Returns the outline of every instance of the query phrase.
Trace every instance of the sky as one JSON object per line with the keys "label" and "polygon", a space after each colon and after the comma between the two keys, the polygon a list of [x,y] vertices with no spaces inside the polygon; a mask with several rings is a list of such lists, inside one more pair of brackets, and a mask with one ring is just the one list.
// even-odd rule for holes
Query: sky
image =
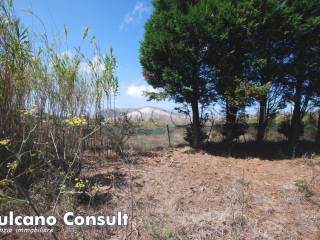
{"label": "sky", "polygon": [[[14,8],[15,12],[22,22],[34,32],[46,32],[50,38],[57,35],[63,36],[64,26],[68,28],[68,47],[76,47],[82,45],[82,33],[88,26],[90,35],[94,35],[101,49],[107,51],[112,46],[116,58],[118,67],[117,74],[119,78],[120,88],[120,92],[116,100],[116,107],[121,108],[135,108],[147,106],[153,106],[171,110],[176,106],[171,102],[150,102],[142,95],[142,91],[153,89],[147,84],[142,75],[142,68],[139,61],[139,47],[144,35],[144,25],[152,13],[153,9],[151,0],[44,0],[14,0]],[[31,9],[33,14],[27,13]],[[67,48],[62,51],[68,51]]]}

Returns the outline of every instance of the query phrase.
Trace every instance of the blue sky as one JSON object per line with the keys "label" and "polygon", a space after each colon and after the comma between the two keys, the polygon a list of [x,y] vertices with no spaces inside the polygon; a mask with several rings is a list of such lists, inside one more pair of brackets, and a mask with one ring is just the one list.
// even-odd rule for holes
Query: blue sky
{"label": "blue sky", "polygon": [[[14,8],[16,13],[25,25],[29,26],[32,31],[37,32],[44,32],[43,27],[39,20],[40,18],[45,26],[45,30],[51,37],[57,34],[63,35],[64,24],[68,29],[68,46],[73,47],[80,46],[82,41],[82,33],[87,26],[89,29],[89,34],[96,36],[101,49],[106,51],[112,46],[118,63],[118,75],[120,82],[120,92],[116,103],[117,107],[132,107],[155,106],[170,110],[174,108],[174,104],[170,102],[148,102],[141,94],[141,90],[147,90],[149,87],[143,78],[142,73],[142,68],[139,62],[139,49],[140,43],[143,39],[145,23],[152,13],[152,6],[151,1],[147,0],[45,0],[14,0]],[[26,13],[25,9],[31,9],[36,17],[30,14]]]}

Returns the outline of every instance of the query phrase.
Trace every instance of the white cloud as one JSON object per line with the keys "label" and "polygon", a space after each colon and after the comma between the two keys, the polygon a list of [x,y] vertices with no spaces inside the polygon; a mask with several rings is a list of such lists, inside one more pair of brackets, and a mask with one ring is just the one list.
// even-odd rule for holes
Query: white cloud
{"label": "white cloud", "polygon": [[120,25],[120,30],[123,30],[125,27],[126,26],[134,22],[137,22],[145,13],[149,13],[151,10],[151,5],[143,2],[137,2],[133,10],[124,16],[122,23]]}
{"label": "white cloud", "polygon": [[126,93],[127,95],[133,97],[142,98],[144,97],[144,93],[145,91],[154,92],[158,92],[152,86],[140,85],[135,85],[131,84],[127,89]]}
{"label": "white cloud", "polygon": [[151,6],[146,4],[147,3],[139,2],[135,5],[135,7],[133,11],[133,15],[137,15],[141,16],[145,13],[147,13],[151,11]]}
{"label": "white cloud", "polygon": [[98,56],[93,56],[91,60],[92,66],[91,66],[86,62],[81,62],[79,67],[79,71],[81,74],[88,75],[92,74],[93,68],[98,75],[102,73],[104,70],[104,66],[102,62],[100,61]]}

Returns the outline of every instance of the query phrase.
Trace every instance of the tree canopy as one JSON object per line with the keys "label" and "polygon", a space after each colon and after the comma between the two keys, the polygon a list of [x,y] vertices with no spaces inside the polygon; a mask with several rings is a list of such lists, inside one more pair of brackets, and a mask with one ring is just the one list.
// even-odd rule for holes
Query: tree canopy
{"label": "tree canopy", "polygon": [[194,146],[199,147],[200,122],[199,115],[199,104],[203,105],[207,105],[213,100],[214,94],[214,90],[210,75],[207,73],[211,70],[206,64],[205,60],[207,53],[207,47],[209,35],[210,11],[205,2],[197,1],[171,1],[159,0],[154,2],[155,11],[145,27],[146,31],[144,40],[141,45],[141,52],[140,59],[144,69],[144,74],[149,84],[161,90],[159,93],[150,95],[151,99],[169,98],[179,103],[186,103],[191,105],[193,118]]}
{"label": "tree canopy", "polygon": [[247,107],[257,103],[259,107],[259,114],[257,141],[263,141],[266,127],[272,118],[289,104],[293,106],[293,111],[290,127],[290,141],[294,147],[299,138],[302,116],[313,103],[317,102],[319,95],[319,68],[320,5],[318,0],[304,1],[293,0],[289,1],[283,0],[242,0],[238,1],[224,0],[195,0],[182,1],[154,0],[154,13],[145,26],[145,36],[141,46],[140,59],[147,82],[160,91],[149,94],[150,98],[160,100],[166,98],[171,99],[178,103],[184,103],[190,105],[192,110],[193,147],[199,147],[201,120],[199,116],[199,106],[209,106],[218,101],[223,104],[226,118],[225,135],[227,141],[231,141],[241,133],[241,118]]}

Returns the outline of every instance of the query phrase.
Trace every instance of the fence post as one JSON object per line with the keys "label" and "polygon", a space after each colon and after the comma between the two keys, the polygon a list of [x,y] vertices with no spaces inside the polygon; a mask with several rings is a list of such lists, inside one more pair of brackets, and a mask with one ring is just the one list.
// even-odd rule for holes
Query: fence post
{"label": "fence post", "polygon": [[170,136],[169,125],[168,124],[166,125],[168,137],[169,147],[171,147],[171,141]]}

